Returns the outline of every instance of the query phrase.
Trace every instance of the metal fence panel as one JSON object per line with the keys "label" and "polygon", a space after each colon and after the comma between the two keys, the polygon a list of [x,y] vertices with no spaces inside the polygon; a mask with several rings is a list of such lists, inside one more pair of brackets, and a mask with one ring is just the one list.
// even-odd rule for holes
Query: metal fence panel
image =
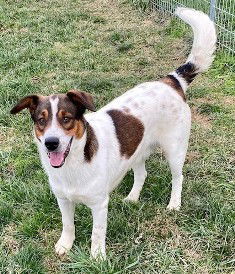
{"label": "metal fence panel", "polygon": [[235,0],[175,0],[150,0],[151,8],[155,10],[159,10],[165,14],[169,14],[173,15],[176,7],[181,6],[190,7],[196,9],[201,10],[208,14],[213,21],[214,21],[217,26],[218,34],[218,43],[220,48],[224,49],[231,54],[235,56]]}

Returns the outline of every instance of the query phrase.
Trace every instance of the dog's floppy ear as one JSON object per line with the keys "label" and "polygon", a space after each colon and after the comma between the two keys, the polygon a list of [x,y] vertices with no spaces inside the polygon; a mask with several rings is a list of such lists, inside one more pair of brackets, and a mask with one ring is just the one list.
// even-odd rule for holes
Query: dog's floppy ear
{"label": "dog's floppy ear", "polygon": [[83,111],[84,113],[86,108],[87,109],[91,111],[95,111],[95,107],[94,105],[92,96],[88,93],[75,90],[71,90],[67,92],[67,95],[72,102],[76,105],[83,109]]}
{"label": "dog's floppy ear", "polygon": [[35,95],[30,95],[23,98],[11,109],[10,113],[12,114],[16,114],[26,108],[28,108],[29,109],[31,113],[36,109],[39,101],[39,96]]}

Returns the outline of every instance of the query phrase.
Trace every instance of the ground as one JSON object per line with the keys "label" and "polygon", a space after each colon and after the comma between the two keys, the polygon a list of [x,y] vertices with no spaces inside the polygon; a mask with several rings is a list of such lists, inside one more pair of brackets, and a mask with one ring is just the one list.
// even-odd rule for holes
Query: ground
{"label": "ground", "polygon": [[110,204],[107,239],[107,251],[108,257],[106,262],[96,262],[90,259],[89,252],[92,221],[90,212],[85,206],[79,205],[76,211],[76,242],[70,255],[61,259],[54,254],[54,245],[60,235],[61,225],[60,214],[54,197],[49,188],[46,176],[42,170],[32,135],[32,123],[26,111],[16,117],[9,116],[9,110],[21,96],[36,93],[47,94],[63,92],[75,88],[92,93],[98,108],[138,83],[157,79],[165,75],[184,61],[190,48],[192,35],[184,28],[175,26],[168,20],[163,20],[160,14],[144,14],[124,0],[71,0],[17,1],[6,1],[1,4],[0,45],[0,63],[1,67],[0,90],[1,99],[0,120],[0,155],[1,159],[0,172],[0,273],[233,273],[235,264],[234,168],[235,164],[235,63],[232,57],[226,56],[219,51],[213,66],[208,73],[199,76],[188,91],[187,98],[193,114],[192,130],[187,158],[184,170],[183,200],[181,212],[169,212],[165,209],[170,195],[170,172],[163,155],[160,151],[147,162],[148,178],[141,194],[140,201],[136,204],[123,203],[122,199],[128,194],[133,182],[133,173],[128,173],[121,185],[112,195]]}

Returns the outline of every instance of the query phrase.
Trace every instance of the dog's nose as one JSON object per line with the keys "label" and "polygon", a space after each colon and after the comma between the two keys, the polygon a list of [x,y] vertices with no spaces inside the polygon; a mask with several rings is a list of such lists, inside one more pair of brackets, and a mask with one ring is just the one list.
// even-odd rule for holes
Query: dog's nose
{"label": "dog's nose", "polygon": [[45,144],[46,148],[50,151],[53,151],[57,149],[59,145],[59,139],[56,137],[49,137],[45,139]]}

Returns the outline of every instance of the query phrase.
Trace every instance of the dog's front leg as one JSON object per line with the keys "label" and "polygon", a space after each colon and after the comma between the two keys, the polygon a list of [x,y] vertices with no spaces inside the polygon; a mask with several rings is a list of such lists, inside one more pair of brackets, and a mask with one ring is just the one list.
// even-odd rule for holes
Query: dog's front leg
{"label": "dog's front leg", "polygon": [[108,198],[99,203],[98,203],[91,207],[93,219],[93,225],[91,241],[92,241],[91,246],[91,254],[93,258],[98,258],[105,259],[106,257],[105,247],[105,243],[107,224],[108,203]]}
{"label": "dog's front leg", "polygon": [[67,199],[63,199],[57,198],[58,203],[62,216],[63,229],[62,232],[60,239],[58,241],[55,246],[56,252],[57,254],[62,255],[71,249],[72,246],[75,238],[74,214],[75,208],[75,204]]}

